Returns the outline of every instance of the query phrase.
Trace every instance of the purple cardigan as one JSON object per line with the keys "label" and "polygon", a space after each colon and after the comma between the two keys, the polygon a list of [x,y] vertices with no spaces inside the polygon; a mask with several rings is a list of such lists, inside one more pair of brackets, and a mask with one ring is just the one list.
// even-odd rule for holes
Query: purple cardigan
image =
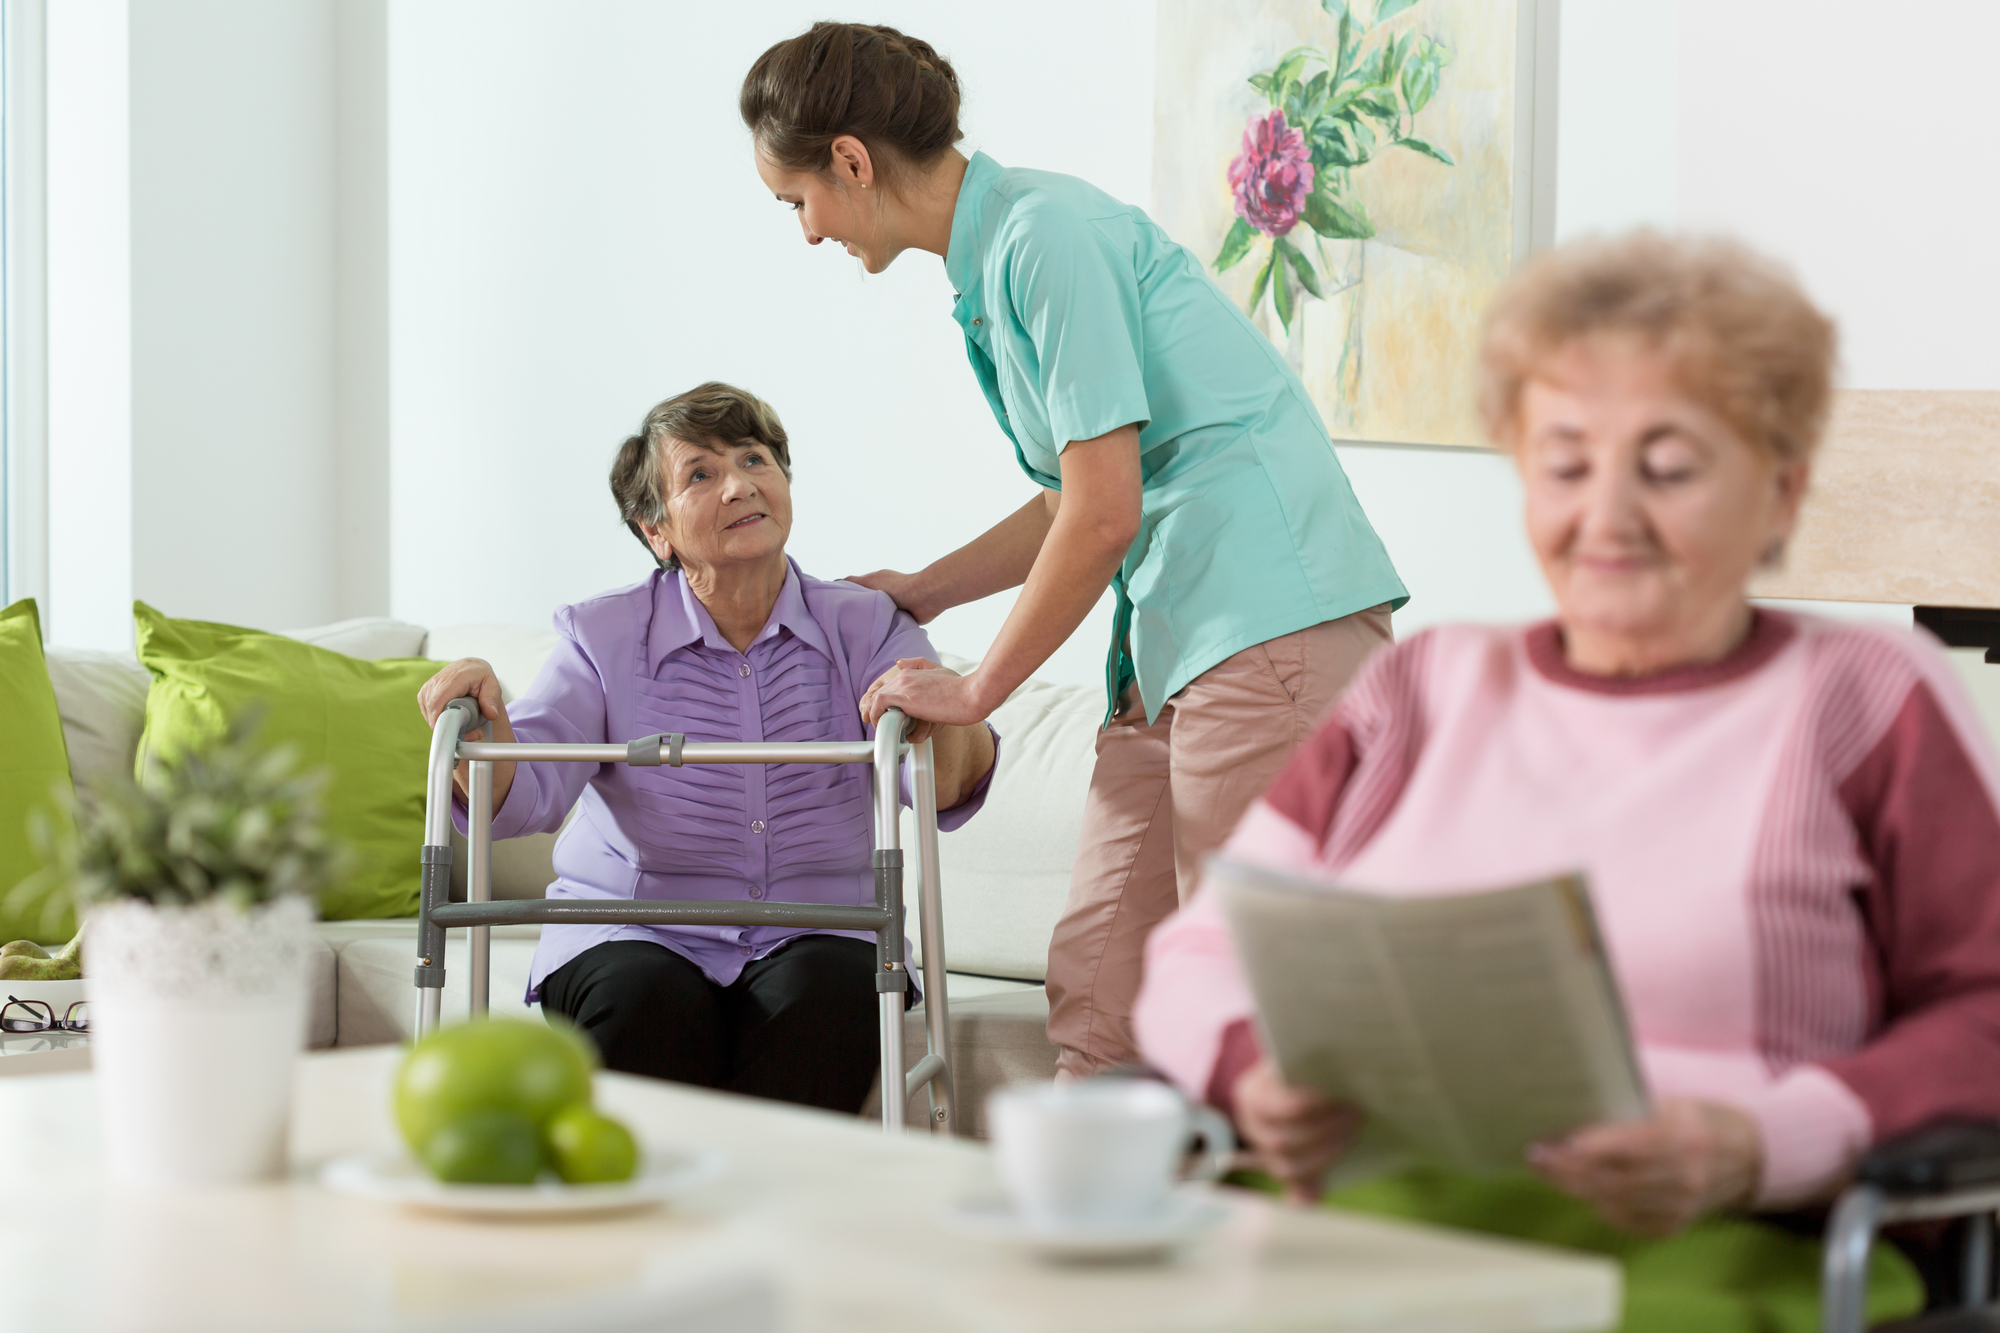
{"label": "purple cardigan", "polygon": [[[680,573],[656,572],[641,583],[557,610],[553,622],[561,637],[529,691],[508,707],[518,739],[547,743],[616,743],[656,733],[681,732],[691,741],[853,741],[873,738],[857,711],[864,690],[899,658],[936,657],[925,632],[881,592],[812,578],[788,560],[789,572],[769,621],[745,654],[726,642]],[[550,899],[770,900],[855,905],[874,902],[869,771],[865,765],[744,765],[646,768],[523,762],[492,827],[496,839],[556,830],[573,804],[579,808],[556,845]],[[543,928],[526,999],[533,1003],[546,976],[598,943],[619,939],[649,939],[685,956],[720,986],[734,982],[746,964],[802,933],[842,934],[872,941],[871,933],[719,926],[550,925]],[[959,827],[981,807],[991,780],[991,771],[964,802],[938,817],[943,831]],[[465,805],[457,801],[454,822],[465,829]]]}

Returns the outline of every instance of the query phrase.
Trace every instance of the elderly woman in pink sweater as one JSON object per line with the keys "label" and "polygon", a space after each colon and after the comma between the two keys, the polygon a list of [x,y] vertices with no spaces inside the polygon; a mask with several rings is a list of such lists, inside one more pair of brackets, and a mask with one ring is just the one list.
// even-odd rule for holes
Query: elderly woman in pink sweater
{"label": "elderly woman in pink sweater", "polygon": [[[1796,1210],[1828,1201],[1870,1144],[1939,1117],[2000,1117],[2000,770],[1943,653],[1922,635],[1756,609],[1744,591],[1755,569],[1779,559],[1796,518],[1828,409],[1836,333],[1787,276],[1736,246],[1639,235],[1553,251],[1520,274],[1490,314],[1482,356],[1481,413],[1523,478],[1527,531],[1560,611],[1528,628],[1438,628],[1381,651],[1237,828],[1224,855],[1397,895],[1462,890],[1582,868],[1587,873],[1654,1103],[1651,1119],[1586,1128],[1531,1153],[1532,1180],[1481,1182],[1421,1170],[1347,1192],[1358,1205],[1611,1250],[1628,1261],[1628,1327],[1785,1327],[1779,1309],[1810,1321],[1811,1245],[1737,1219],[1730,1248],[1761,1276],[1703,1271],[1685,1231],[1699,1219]],[[1358,1129],[1354,1112],[1287,1084],[1259,1048],[1248,994],[1214,895],[1204,894],[1152,936],[1135,1023],[1144,1054],[1190,1092],[1223,1108],[1293,1197],[1315,1196]],[[1677,1260],[1635,1238],[1679,1236]],[[1907,1268],[1886,1289],[1913,1300]]]}

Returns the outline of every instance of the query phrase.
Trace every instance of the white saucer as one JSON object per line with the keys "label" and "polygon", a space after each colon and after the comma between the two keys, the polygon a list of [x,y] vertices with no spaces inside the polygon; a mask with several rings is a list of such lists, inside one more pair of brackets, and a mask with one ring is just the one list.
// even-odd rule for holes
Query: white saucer
{"label": "white saucer", "polygon": [[486,1217],[562,1217],[635,1209],[657,1205],[717,1177],[725,1165],[719,1153],[649,1148],[644,1152],[639,1170],[630,1181],[572,1186],[549,1178],[530,1185],[451,1184],[438,1181],[400,1149],[355,1152],[331,1160],[320,1171],[320,1183],[331,1191],[435,1212]]}
{"label": "white saucer", "polygon": [[1022,1217],[1008,1198],[993,1196],[957,1200],[943,1208],[940,1219],[947,1229],[960,1235],[1017,1246],[1045,1258],[1076,1262],[1125,1261],[1156,1257],[1215,1228],[1229,1216],[1228,1206],[1205,1184],[1189,1184],[1173,1191],[1165,1207],[1152,1217],[1119,1224],[1080,1226],[1040,1225]]}

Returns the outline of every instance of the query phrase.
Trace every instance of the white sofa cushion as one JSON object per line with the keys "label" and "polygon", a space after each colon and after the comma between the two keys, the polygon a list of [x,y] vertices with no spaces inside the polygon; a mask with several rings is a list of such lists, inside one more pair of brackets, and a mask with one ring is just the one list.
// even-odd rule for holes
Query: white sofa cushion
{"label": "white sofa cushion", "polygon": [[422,657],[426,632],[424,627],[386,617],[362,617],[304,629],[276,630],[272,632],[352,657],[367,660],[377,660]]}
{"label": "white sofa cushion", "polygon": [[432,630],[425,642],[424,655],[445,662],[471,657],[488,661],[500,681],[504,699],[510,701],[526,691],[533,682],[542,665],[560,638],[553,629],[537,629],[513,624],[489,623],[448,626]]}
{"label": "white sofa cushion", "polygon": [[62,722],[72,779],[84,800],[104,779],[132,777],[137,746],[144,724],[146,699],[152,676],[132,655],[51,647],[45,655]]}
{"label": "white sofa cushion", "polygon": [[[1094,763],[1094,741],[1102,710],[1102,694],[1096,690],[1030,679],[991,716],[1001,738],[1001,761],[983,810],[959,830],[939,836],[947,963],[951,970],[1031,981],[1044,980],[1049,939],[1068,897],[1071,868],[1080,836],[1085,797]],[[903,822],[906,899],[915,903],[915,826],[907,810]],[[970,671],[977,663],[945,655],[940,659],[955,670]]]}

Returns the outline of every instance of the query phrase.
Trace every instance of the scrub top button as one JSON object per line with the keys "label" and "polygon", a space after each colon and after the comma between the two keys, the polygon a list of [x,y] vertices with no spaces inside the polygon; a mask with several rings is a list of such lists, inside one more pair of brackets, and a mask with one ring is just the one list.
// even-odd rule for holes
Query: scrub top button
{"label": "scrub top button", "polygon": [[971,323],[975,326],[981,326],[982,322],[982,317],[974,317]]}

